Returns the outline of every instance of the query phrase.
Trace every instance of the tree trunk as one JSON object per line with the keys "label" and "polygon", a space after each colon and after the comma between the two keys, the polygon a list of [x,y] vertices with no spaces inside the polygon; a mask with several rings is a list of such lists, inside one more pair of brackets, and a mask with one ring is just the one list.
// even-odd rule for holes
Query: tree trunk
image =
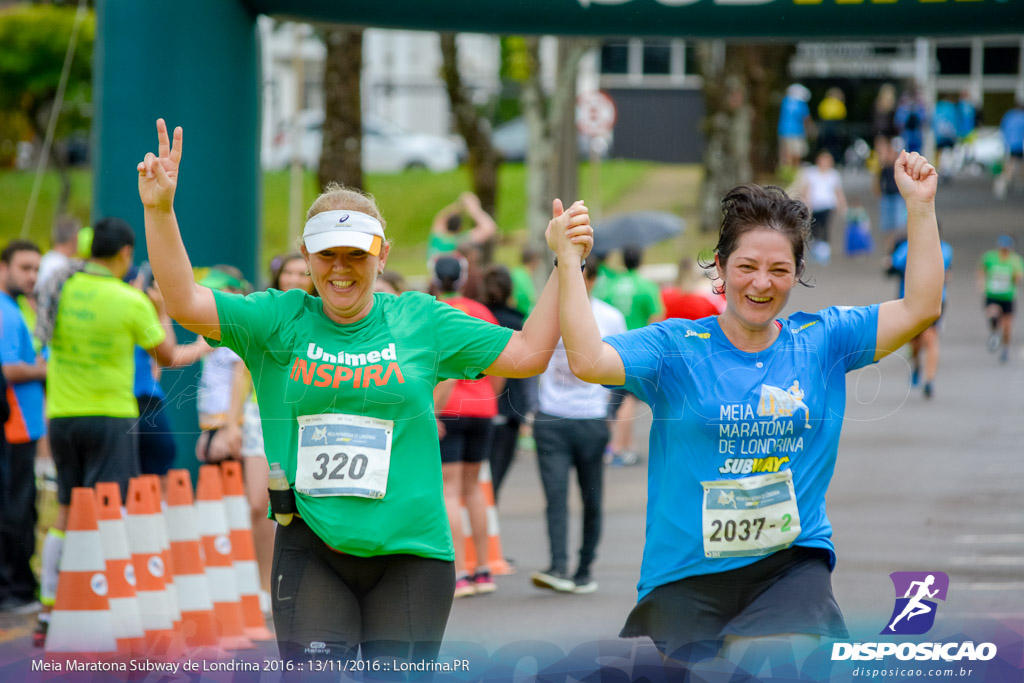
{"label": "tree trunk", "polygon": [[696,51],[698,65],[703,79],[706,115],[702,125],[706,143],[704,160],[705,170],[700,206],[701,228],[705,231],[716,231],[721,219],[720,199],[732,188],[739,184],[751,182],[769,173],[773,167],[777,144],[775,130],[778,108],[776,94],[787,85],[785,70],[794,49],[792,45],[727,45],[723,40],[698,42]]}
{"label": "tree trunk", "polygon": [[[466,142],[468,157],[467,161],[472,179],[473,190],[481,202],[481,207],[490,215],[495,216],[498,179],[498,168],[501,162],[501,155],[492,144],[489,125],[480,117],[462,80],[458,65],[458,54],[455,33],[445,32],[439,34],[443,61],[442,72],[457,130]],[[482,245],[481,253],[482,265],[491,262],[497,237]]]}
{"label": "tree trunk", "polygon": [[[548,103],[540,82],[539,38],[526,38],[531,72],[523,90],[523,108],[528,127],[527,168],[527,216],[529,244],[544,253],[548,252],[544,232],[551,215],[551,203],[554,198],[560,198],[566,206],[571,204],[578,196],[578,154],[575,122],[576,76],[580,58],[595,44],[589,39],[562,37],[558,39],[556,79],[553,93]],[[535,278],[541,287],[552,267],[550,260],[544,259],[545,267],[536,269]]]}
{"label": "tree trunk", "polygon": [[788,64],[795,52],[795,43],[765,44],[745,46],[745,72],[752,115],[751,126],[751,163],[755,179],[773,175],[778,157],[777,129],[779,105],[783,91],[789,85]]}
{"label": "tree trunk", "polygon": [[325,28],[324,35],[326,47],[323,84],[325,107],[322,146],[318,174],[321,187],[332,181],[354,188],[364,189],[364,180],[361,163],[361,146],[362,130],[360,84],[362,64],[362,50],[363,28],[337,27]]}

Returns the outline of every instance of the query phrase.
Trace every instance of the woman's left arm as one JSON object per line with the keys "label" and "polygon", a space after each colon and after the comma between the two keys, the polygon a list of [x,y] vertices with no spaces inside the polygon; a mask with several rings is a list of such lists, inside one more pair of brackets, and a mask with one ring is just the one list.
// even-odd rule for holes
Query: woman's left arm
{"label": "woman's left arm", "polygon": [[[558,297],[558,279],[557,270],[552,272],[532,312],[525,322],[522,330],[514,332],[498,358],[485,370],[486,374],[512,378],[530,377],[541,373],[546,367],[561,335],[559,324]],[[548,226],[546,234],[550,246],[557,244],[552,231],[562,230],[569,239],[558,241],[557,257],[561,262],[578,264],[589,254],[593,244],[593,233],[587,208],[581,200],[564,210],[561,201],[556,199],[553,204],[553,217]]]}
{"label": "woman's left arm", "polygon": [[935,210],[935,198],[938,176],[933,166],[921,155],[902,151],[895,165],[895,178],[908,209],[908,250],[905,275],[905,292],[902,299],[884,302],[879,307],[875,357],[876,361],[898,349],[934,322],[941,313],[944,266]]}

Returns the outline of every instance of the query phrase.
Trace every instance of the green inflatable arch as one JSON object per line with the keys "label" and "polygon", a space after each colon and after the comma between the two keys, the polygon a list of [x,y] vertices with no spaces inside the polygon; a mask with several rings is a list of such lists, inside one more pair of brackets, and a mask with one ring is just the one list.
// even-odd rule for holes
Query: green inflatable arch
{"label": "green inflatable arch", "polygon": [[[261,74],[256,16],[268,14],[304,20],[342,22],[367,26],[498,33],[759,38],[789,39],[838,34],[848,37],[1008,34],[1024,32],[1024,0],[359,0],[98,0],[94,76],[95,90],[93,219],[114,214],[130,221],[139,234],[138,254],[145,254],[142,209],[138,199],[135,167],[147,151],[155,151],[155,120],[160,117],[185,129],[183,172],[175,207],[193,263],[208,266],[229,256],[254,281],[259,270]],[[168,405],[180,437],[178,449],[188,453],[195,430],[195,409],[182,387],[195,387],[193,373],[168,373]]]}

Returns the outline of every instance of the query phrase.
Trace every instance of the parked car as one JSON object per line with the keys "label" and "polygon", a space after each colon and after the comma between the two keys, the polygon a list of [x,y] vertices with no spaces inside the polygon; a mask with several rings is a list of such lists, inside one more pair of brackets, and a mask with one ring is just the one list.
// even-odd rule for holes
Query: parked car
{"label": "parked car", "polygon": [[[501,154],[504,160],[512,162],[520,162],[525,160],[528,143],[528,132],[525,117],[519,117],[495,127],[492,132],[492,144]],[[590,148],[590,138],[580,132],[577,136],[579,155],[581,159],[589,158]],[[601,157],[607,157],[610,144],[605,143],[601,153]]]}
{"label": "parked car", "polygon": [[[444,137],[408,131],[389,121],[373,115],[365,115],[363,119],[362,152],[362,165],[365,173],[393,173],[416,168],[421,168],[433,171],[449,171],[458,167],[460,159],[460,145]],[[299,156],[304,166],[314,168],[318,166],[322,147],[323,111],[306,111],[299,114],[302,127],[302,134],[299,146]],[[269,149],[264,149],[263,166],[269,169],[286,168],[291,162],[293,153],[291,126],[281,128],[275,137]]]}

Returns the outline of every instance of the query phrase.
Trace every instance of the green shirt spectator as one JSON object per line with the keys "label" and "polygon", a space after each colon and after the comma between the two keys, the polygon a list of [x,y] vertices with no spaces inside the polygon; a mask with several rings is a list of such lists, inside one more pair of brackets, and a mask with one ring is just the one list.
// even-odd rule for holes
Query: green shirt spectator
{"label": "green shirt spectator", "polygon": [[49,417],[100,415],[112,417],[138,417],[138,406],[134,393],[134,345],[152,350],[167,336],[152,303],[144,293],[119,279],[107,267],[89,262],[83,271],[72,276],[63,286],[52,342],[47,387],[48,394],[47,409]]}
{"label": "green shirt spectator", "polygon": [[638,247],[626,247],[623,251],[623,261],[627,271],[619,274],[601,292],[600,298],[618,309],[626,317],[627,328],[631,330],[643,327],[664,317],[664,308],[658,286],[652,281],[641,275],[638,270],[643,255]]}

